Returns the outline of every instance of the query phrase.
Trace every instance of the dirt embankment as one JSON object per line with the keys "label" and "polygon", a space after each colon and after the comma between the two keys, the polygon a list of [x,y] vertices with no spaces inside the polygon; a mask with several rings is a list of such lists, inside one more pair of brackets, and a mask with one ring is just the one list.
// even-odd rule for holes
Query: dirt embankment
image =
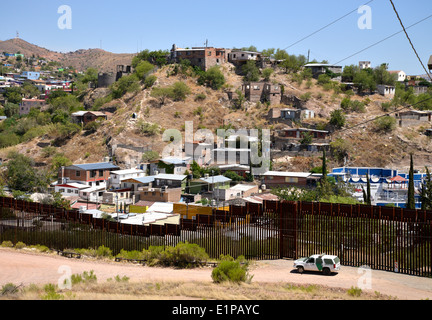
{"label": "dirt embankment", "polygon": [[[10,283],[26,286],[32,284],[40,285],[49,283],[58,284],[59,279],[64,275],[65,266],[73,274],[79,274],[93,270],[99,281],[125,276],[129,278],[131,282],[196,282],[208,284],[212,282],[211,276],[212,268],[204,268],[189,270],[166,268],[159,268],[123,263],[85,259],[78,260],[61,257],[54,254],[45,254],[35,253],[25,250],[20,250],[0,248],[0,286]],[[432,279],[378,271],[348,267],[343,267],[339,273],[328,276],[313,273],[299,274],[293,270],[293,260],[275,260],[273,261],[261,261],[252,263],[250,273],[253,277],[252,283],[271,284],[316,285],[333,288],[349,289],[353,287],[363,288],[364,293],[386,295],[396,299],[411,300],[432,299]]]}

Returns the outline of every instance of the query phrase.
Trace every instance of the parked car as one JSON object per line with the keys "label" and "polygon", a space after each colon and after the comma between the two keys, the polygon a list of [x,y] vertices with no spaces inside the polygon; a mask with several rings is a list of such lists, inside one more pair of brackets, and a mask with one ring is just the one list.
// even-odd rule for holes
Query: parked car
{"label": "parked car", "polygon": [[320,254],[320,255],[316,254],[309,257],[297,259],[294,263],[294,267],[299,271],[297,272],[302,273],[305,271],[319,271],[326,275],[330,275],[333,272],[340,271],[340,260],[337,256],[333,255]]}

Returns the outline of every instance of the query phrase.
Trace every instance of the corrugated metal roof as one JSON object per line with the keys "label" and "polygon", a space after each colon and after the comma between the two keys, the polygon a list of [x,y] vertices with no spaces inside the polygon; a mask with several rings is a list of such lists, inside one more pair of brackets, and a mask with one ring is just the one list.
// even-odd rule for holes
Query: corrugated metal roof
{"label": "corrugated metal roof", "polygon": [[159,175],[155,176],[155,179],[170,180],[183,180],[188,177],[185,175],[166,174],[165,174],[157,174]]}
{"label": "corrugated metal roof", "polygon": [[94,170],[113,169],[119,169],[119,167],[114,165],[111,163],[91,163],[87,164],[75,164],[67,168],[75,167],[84,170]]}
{"label": "corrugated metal roof", "polygon": [[219,183],[228,182],[232,180],[224,176],[220,175],[218,176],[213,176],[206,178],[199,179],[210,184],[215,183]]}

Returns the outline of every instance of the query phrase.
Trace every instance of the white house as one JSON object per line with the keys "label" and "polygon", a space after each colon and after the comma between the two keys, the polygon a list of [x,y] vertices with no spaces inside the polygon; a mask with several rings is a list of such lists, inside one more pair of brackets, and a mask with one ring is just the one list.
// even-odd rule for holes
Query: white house
{"label": "white house", "polygon": [[64,184],[58,184],[54,185],[54,189],[56,193],[57,192],[61,193],[62,197],[79,197],[80,195],[80,191],[84,190],[89,188],[89,186],[84,184],[78,183],[68,183]]}
{"label": "white house", "polygon": [[146,176],[146,172],[143,170],[132,168],[134,169],[129,169],[113,171],[110,172],[110,186],[114,188],[115,189],[121,188],[122,181],[124,180],[136,178],[141,178]]}
{"label": "white house", "polygon": [[396,90],[394,86],[382,85],[378,85],[377,88],[377,90],[379,94],[387,97],[387,96],[391,97],[395,95],[395,90]]}
{"label": "white house", "polygon": [[404,71],[400,70],[396,71],[389,71],[390,74],[395,74],[397,75],[397,79],[395,79],[399,82],[403,82],[407,79],[407,75]]}

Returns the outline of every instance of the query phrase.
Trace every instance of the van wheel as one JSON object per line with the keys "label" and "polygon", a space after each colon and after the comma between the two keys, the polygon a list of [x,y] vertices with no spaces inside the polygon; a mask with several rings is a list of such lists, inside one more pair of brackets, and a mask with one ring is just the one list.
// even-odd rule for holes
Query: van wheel
{"label": "van wheel", "polygon": [[329,268],[324,268],[323,270],[323,274],[326,275],[330,275],[331,272]]}
{"label": "van wheel", "polygon": [[301,267],[297,267],[297,269],[298,273],[303,274],[304,272],[304,268],[300,266]]}

